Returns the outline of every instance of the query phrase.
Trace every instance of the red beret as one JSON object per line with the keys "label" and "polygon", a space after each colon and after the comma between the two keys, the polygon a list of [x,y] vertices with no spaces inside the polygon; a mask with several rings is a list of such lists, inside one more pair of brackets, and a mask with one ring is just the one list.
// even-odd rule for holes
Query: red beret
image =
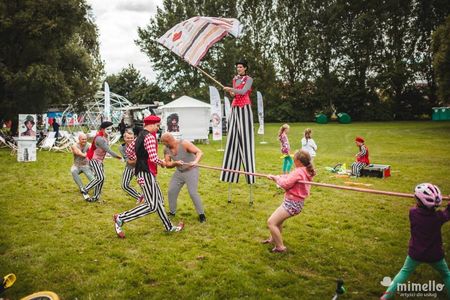
{"label": "red beret", "polygon": [[150,115],[145,118],[144,119],[144,125],[146,125],[160,123],[161,119],[158,116],[154,115]]}
{"label": "red beret", "polygon": [[355,140],[357,142],[364,143],[365,142],[363,138],[361,137],[356,137]]}

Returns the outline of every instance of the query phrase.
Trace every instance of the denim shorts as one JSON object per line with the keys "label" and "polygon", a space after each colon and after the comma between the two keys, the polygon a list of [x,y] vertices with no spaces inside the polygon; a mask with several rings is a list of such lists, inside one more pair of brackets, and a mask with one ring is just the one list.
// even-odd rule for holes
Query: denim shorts
{"label": "denim shorts", "polygon": [[304,201],[293,201],[285,198],[283,203],[282,205],[285,210],[292,216],[297,215],[302,211],[304,205]]}

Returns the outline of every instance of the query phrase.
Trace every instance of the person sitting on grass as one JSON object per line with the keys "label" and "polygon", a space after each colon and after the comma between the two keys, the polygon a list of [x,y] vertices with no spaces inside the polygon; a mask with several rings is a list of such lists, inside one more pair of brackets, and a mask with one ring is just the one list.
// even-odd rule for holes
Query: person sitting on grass
{"label": "person sitting on grass", "polygon": [[294,161],[295,169],[289,174],[277,176],[272,175],[268,175],[268,178],[276,182],[278,186],[279,186],[285,190],[284,199],[283,203],[272,213],[267,222],[270,233],[270,237],[262,242],[265,244],[270,243],[275,244],[275,247],[270,251],[275,252],[284,252],[288,249],[284,246],[281,231],[282,233],[282,226],[284,221],[289,218],[299,214],[302,210],[306,198],[310,192],[310,185],[308,184],[297,182],[300,181],[311,181],[316,174],[309,153],[301,149],[294,154]]}
{"label": "person sitting on grass", "polygon": [[119,148],[119,150],[126,163],[123,173],[122,177],[122,181],[121,188],[126,192],[132,197],[136,199],[136,204],[139,204],[143,202],[143,195],[137,192],[130,184],[131,181],[134,176],[135,170],[135,161],[129,159],[126,153],[126,149],[134,140],[134,133],[130,128],[124,131],[123,137],[125,142]]}
{"label": "person sitting on grass", "polygon": [[411,236],[409,242],[408,254],[401,270],[395,277],[390,285],[384,294],[380,299],[388,299],[393,298],[399,285],[405,282],[408,278],[421,263],[427,263],[440,273],[444,281],[447,291],[447,299],[450,299],[450,271],[444,257],[441,229],[442,225],[450,220],[450,201],[444,211],[435,210],[442,203],[442,196],[438,187],[429,183],[424,183],[416,186],[415,191],[416,206],[410,209],[409,214]]}
{"label": "person sitting on grass", "polygon": [[359,177],[361,174],[361,170],[366,166],[370,164],[369,157],[369,150],[365,144],[364,145],[365,141],[362,137],[356,137],[355,140],[356,145],[358,146],[360,151],[355,155],[356,159],[356,160],[351,166],[351,176],[354,176]]}
{"label": "person sitting on grass", "polygon": [[81,132],[78,136],[78,143],[74,144],[71,148],[73,155],[74,160],[73,164],[71,168],[71,173],[75,182],[79,188],[86,201],[89,197],[88,195],[83,193],[83,184],[80,175],[82,173],[84,173],[88,179],[90,181],[94,179],[94,175],[89,165],[89,160],[85,157],[90,145],[87,141],[87,135]]}

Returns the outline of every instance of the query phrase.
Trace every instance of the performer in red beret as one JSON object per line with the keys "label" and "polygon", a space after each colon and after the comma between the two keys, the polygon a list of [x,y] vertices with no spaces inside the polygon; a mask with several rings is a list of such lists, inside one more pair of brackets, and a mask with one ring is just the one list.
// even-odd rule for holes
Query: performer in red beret
{"label": "performer in red beret", "polygon": [[156,179],[158,165],[165,167],[166,163],[157,156],[158,145],[156,135],[160,125],[160,117],[151,114],[144,119],[144,128],[135,140],[127,147],[126,152],[128,159],[136,162],[135,169],[135,173],[138,183],[142,189],[144,197],[144,202],[134,208],[119,214],[115,214],[113,218],[116,232],[119,238],[124,238],[125,235],[122,229],[123,224],[152,213],[157,212],[167,232],[168,231],[173,231],[177,232],[183,229],[184,225],[182,222],[177,226],[173,226],[164,209],[163,195]]}
{"label": "performer in red beret", "polygon": [[360,172],[362,168],[370,164],[369,157],[369,150],[365,144],[364,145],[365,142],[363,138],[359,136],[355,138],[355,142],[356,144],[359,148],[359,152],[355,155],[356,157],[356,161],[352,164],[351,168],[352,170],[351,175],[354,176],[358,177],[360,176]]}

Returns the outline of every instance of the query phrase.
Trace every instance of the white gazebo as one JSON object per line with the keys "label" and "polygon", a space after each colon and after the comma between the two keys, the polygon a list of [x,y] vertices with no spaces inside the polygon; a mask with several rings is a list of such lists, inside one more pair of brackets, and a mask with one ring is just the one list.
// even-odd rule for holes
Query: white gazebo
{"label": "white gazebo", "polygon": [[164,132],[170,131],[167,122],[175,113],[178,117],[178,121],[179,133],[182,138],[190,141],[197,140],[207,140],[209,135],[210,113],[211,105],[201,101],[185,95],[163,106],[159,107],[159,109],[162,113],[162,117],[161,124]]}

